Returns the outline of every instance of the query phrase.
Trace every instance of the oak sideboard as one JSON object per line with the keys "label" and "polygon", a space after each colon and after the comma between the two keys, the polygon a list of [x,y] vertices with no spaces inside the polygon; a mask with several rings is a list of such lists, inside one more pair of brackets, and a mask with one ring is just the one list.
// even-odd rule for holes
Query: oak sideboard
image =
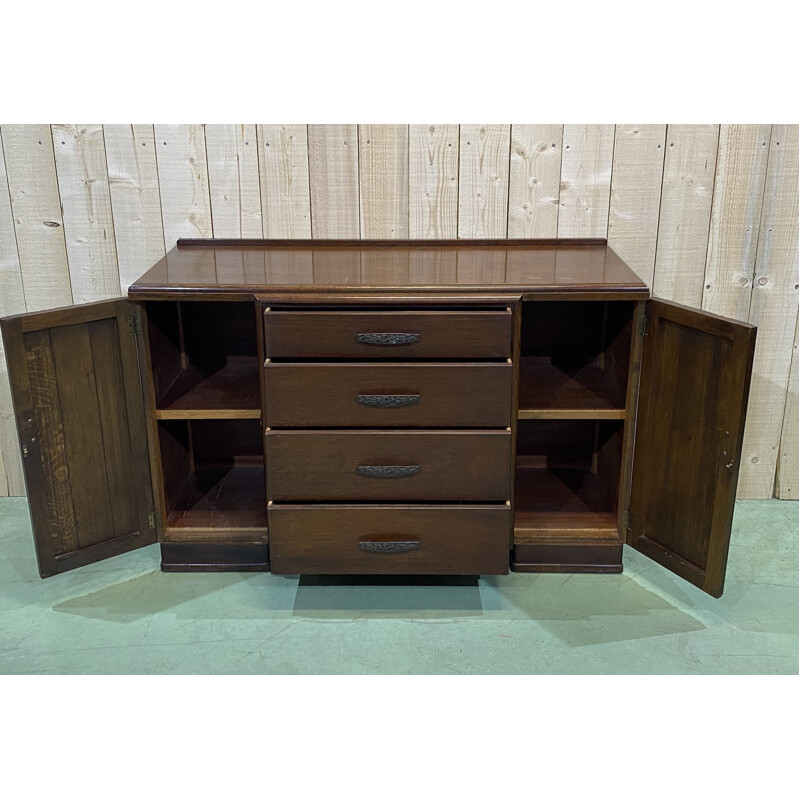
{"label": "oak sideboard", "polygon": [[158,542],[163,570],[268,570],[284,574],[502,574],[508,571],[620,573],[624,543],[716,597],[723,591],[755,338],[754,326],[650,297],[649,289],[603,240],[313,241],[183,239],[128,290],[128,298],[7,317],[2,326],[40,574],[45,577]]}

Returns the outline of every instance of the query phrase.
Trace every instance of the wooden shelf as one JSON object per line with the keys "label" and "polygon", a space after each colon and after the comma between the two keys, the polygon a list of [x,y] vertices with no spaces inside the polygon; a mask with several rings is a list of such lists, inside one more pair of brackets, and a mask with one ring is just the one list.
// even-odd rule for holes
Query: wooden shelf
{"label": "wooden shelf", "polygon": [[582,469],[554,469],[518,466],[515,495],[514,544],[563,543],[568,540],[618,541],[617,519],[613,503],[597,475]]}
{"label": "wooden shelf", "polygon": [[258,361],[257,357],[230,357],[224,366],[211,373],[192,366],[181,372],[158,403],[156,419],[259,419],[261,415],[260,406]]}
{"label": "wooden shelf", "polygon": [[523,359],[520,365],[518,419],[625,419],[625,393],[616,390],[609,375],[597,366],[585,365],[570,367],[527,361]]}
{"label": "wooden shelf", "polygon": [[215,540],[265,540],[267,524],[265,480],[263,463],[256,465],[246,465],[210,467],[201,467],[189,476],[168,516],[165,537],[169,541],[192,540],[203,538],[203,533],[213,533]]}

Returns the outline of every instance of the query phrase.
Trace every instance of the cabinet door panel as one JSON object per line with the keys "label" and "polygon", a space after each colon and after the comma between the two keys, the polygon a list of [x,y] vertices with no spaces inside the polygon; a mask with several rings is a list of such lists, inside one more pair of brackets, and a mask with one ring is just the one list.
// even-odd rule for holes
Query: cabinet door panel
{"label": "cabinet door panel", "polygon": [[40,575],[46,577],[155,542],[156,538],[143,400],[135,335],[138,310],[123,299],[12,317],[1,321],[21,446]]}
{"label": "cabinet door panel", "polygon": [[640,391],[637,416],[629,526],[627,543],[715,597],[722,595],[734,505],[756,333],[753,326],[665,301],[653,300],[647,302],[647,327],[643,348]]}

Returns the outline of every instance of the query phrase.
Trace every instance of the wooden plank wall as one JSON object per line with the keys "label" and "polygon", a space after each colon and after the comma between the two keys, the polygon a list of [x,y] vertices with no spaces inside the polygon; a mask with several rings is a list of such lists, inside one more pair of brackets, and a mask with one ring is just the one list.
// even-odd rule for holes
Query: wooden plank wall
{"label": "wooden plank wall", "polygon": [[[797,322],[798,294],[798,127],[789,125],[253,125],[0,125],[0,316],[117,296],[182,236],[358,238],[605,237],[658,296],[758,324],[759,331],[739,490],[740,498],[798,497]],[[4,358],[0,358],[0,495],[25,493]],[[303,270],[307,265],[291,262],[286,270]]]}

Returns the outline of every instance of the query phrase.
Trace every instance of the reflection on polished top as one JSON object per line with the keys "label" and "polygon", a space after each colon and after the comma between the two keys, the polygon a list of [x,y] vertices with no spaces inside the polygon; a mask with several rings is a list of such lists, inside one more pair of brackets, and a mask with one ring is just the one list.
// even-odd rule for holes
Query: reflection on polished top
{"label": "reflection on polished top", "polygon": [[413,241],[391,242],[313,240],[208,240],[183,240],[130,287],[129,294],[140,299],[177,295],[229,297],[255,294],[319,291],[361,294],[387,291],[472,293],[482,291],[528,295],[580,295],[585,298],[610,299],[614,296],[635,298],[649,296],[648,288],[602,239],[571,240]]}

